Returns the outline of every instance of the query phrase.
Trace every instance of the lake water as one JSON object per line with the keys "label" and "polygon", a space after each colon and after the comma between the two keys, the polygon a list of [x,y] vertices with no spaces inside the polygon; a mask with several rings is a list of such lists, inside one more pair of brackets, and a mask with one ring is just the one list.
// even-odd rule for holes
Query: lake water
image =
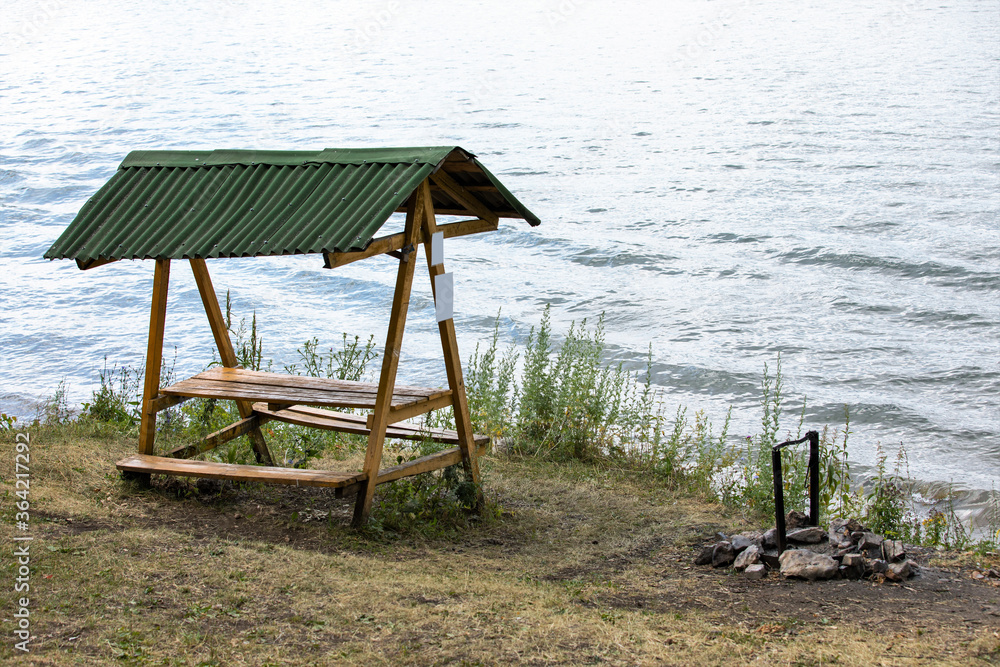
{"label": "lake water", "polygon": [[[305,148],[457,144],[475,153],[544,222],[537,228],[507,220],[499,233],[449,242],[447,265],[456,275],[456,324],[464,358],[488,335],[499,308],[504,338],[522,342],[548,303],[557,330],[604,312],[612,356],[638,367],[650,343],[668,412],[677,404],[706,410],[718,424],[732,404],[735,436],[757,432],[760,373],[781,354],[791,428],[805,394],[807,428],[841,424],[846,403],[852,418],[851,457],[861,466],[872,464],[876,442],[891,450],[905,444],[912,474],[932,491],[953,482],[971,512],[1000,477],[1000,117],[1000,14],[992,2],[666,0],[606,2],[583,0],[134,3],[53,1],[1,3],[0,43],[0,410],[26,416],[64,380],[73,401],[87,400],[104,361],[141,366],[148,321],[152,263],[126,261],[81,273],[72,261],[46,262],[42,254],[131,149]],[[342,331],[384,338],[395,262],[378,259],[324,272],[319,256],[210,262],[217,289],[231,291],[239,315],[257,314],[269,357],[293,362],[297,345],[314,335],[333,345]],[[166,345],[177,348],[177,373],[195,372],[211,359],[211,338],[189,271],[178,262],[171,286]],[[404,347],[401,380],[442,384],[444,377],[428,286],[418,280]]]}

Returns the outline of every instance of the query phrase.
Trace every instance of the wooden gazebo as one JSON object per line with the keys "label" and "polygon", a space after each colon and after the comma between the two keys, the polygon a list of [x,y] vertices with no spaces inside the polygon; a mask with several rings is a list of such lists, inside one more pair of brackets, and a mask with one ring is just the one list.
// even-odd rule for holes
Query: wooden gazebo
{"label": "wooden gazebo", "polygon": [[[442,262],[443,239],[496,230],[501,217],[523,219],[533,226],[540,223],[471,153],[452,147],[326,150],[315,152],[287,151],[137,151],[128,155],[115,174],[86,204],[44,257],[75,259],[82,270],[123,259],[154,259],[155,265],[138,452],[116,463],[119,470],[148,482],[151,473],[335,488],[338,495],[357,491],[354,525],[366,522],[377,484],[461,463],[473,481],[479,483],[478,457],[488,438],[472,432],[450,302],[453,283]],[[206,259],[320,253],[329,269],[385,253],[399,261],[380,376],[377,384],[259,372],[239,367],[207,267]],[[223,365],[163,388],[159,386],[171,259],[189,261]],[[395,380],[416,262],[416,248],[423,243],[435,299],[448,386],[442,389],[397,386]],[[362,472],[342,472],[276,467],[260,426],[271,420],[368,436],[368,446]],[[154,444],[157,413],[193,397],[235,400],[241,419],[195,445],[157,454]],[[384,438],[420,439],[428,437],[453,447],[394,467],[380,468]],[[237,465],[191,459],[242,434],[249,435],[259,465]],[[454,410],[456,431],[420,429],[406,420],[451,405]],[[375,234],[395,212],[406,213],[404,231],[375,238]],[[367,417],[340,411],[347,407],[369,410]],[[439,223],[438,216],[461,216],[460,220]]]}

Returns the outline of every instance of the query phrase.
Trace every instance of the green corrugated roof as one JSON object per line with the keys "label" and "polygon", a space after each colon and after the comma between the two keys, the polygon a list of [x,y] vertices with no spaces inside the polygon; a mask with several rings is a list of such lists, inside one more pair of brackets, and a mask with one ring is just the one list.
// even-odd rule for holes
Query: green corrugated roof
{"label": "green corrugated roof", "polygon": [[[262,256],[362,250],[393,213],[402,209],[413,190],[428,176],[441,168],[471,192],[482,204],[501,217],[523,218],[533,225],[540,223],[503,185],[470,154],[455,146],[415,148],[326,149],[322,151],[136,151],[129,154],[111,179],[85,204],[78,215],[45,255],[48,259],[75,258],[82,268],[119,259]],[[442,212],[475,216],[443,191],[434,190],[435,207]]]}

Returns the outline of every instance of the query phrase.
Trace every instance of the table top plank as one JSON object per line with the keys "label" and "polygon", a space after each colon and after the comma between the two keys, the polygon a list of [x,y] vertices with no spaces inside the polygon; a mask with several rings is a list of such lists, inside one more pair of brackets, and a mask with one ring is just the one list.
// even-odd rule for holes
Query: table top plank
{"label": "table top plank", "polygon": [[[208,398],[246,400],[282,404],[296,404],[337,407],[374,409],[379,385],[373,383],[355,382],[216,367],[162,389],[161,394]],[[437,398],[448,394],[448,389],[405,386],[394,388],[391,404],[396,408]]]}

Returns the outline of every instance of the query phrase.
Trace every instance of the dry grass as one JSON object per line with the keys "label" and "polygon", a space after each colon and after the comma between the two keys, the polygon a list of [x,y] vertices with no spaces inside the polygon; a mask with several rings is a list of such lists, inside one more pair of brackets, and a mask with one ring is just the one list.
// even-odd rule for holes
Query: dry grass
{"label": "dry grass", "polygon": [[[909,605],[893,613],[895,598],[910,596],[902,587],[877,587],[865,582],[793,583],[771,579],[752,584],[733,574],[690,567],[694,544],[737,522],[720,508],[663,489],[639,475],[590,467],[491,458],[485,466],[488,492],[501,514],[443,538],[354,532],[347,527],[351,504],[318,491],[269,487],[225,490],[221,495],[201,496],[189,485],[157,481],[149,492],[119,480],[113,462],[133,449],[133,442],[90,427],[66,426],[35,430],[31,442],[32,559],[31,600],[33,639],[29,655],[14,650],[10,635],[0,648],[0,658],[19,664],[301,665],[306,664],[640,664],[699,665],[752,663],[773,665],[986,664],[1000,660],[1000,639],[991,612],[963,615],[961,605],[997,606],[1000,589],[961,580],[960,602],[936,601],[933,583],[925,596],[914,586]],[[8,483],[0,515],[0,539],[12,545],[14,500]],[[11,585],[3,583],[0,598],[8,628],[15,603]],[[12,438],[4,436],[0,448],[6,469],[13,468]],[[4,546],[2,576],[12,583],[15,563]],[[329,519],[302,522],[307,509],[329,511]],[[830,607],[839,597],[852,603]]]}

